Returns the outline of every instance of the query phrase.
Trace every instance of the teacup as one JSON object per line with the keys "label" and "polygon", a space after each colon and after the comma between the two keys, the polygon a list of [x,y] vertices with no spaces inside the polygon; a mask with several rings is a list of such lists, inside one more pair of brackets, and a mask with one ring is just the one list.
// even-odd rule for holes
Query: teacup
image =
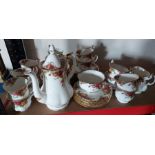
{"label": "teacup", "polygon": [[101,89],[103,85],[103,83],[105,79],[105,75],[101,72],[94,70],[89,70],[85,71],[81,73],[78,74],[79,83],[79,87],[84,90],[91,93],[91,92],[95,92],[101,90]]}
{"label": "teacup", "polygon": [[76,55],[80,57],[83,56],[91,57],[91,56],[94,51],[94,47],[93,46],[91,47],[80,49],[77,50]]}
{"label": "teacup", "polygon": [[135,92],[137,89],[136,83],[139,78],[140,77],[136,74],[126,73],[125,74],[121,74],[116,76],[115,77],[116,84],[118,88],[124,91],[131,92]]}
{"label": "teacup", "polygon": [[[151,74],[146,70],[142,67],[138,66],[134,66],[136,67],[131,68],[131,72],[136,74],[139,75],[139,79],[137,83],[137,89],[136,94],[141,94],[141,93],[146,91],[149,85],[150,86],[151,86],[155,84],[155,76]],[[151,80],[152,78],[153,80],[152,82],[148,82],[148,80]]]}
{"label": "teacup", "polygon": [[[5,82],[3,86],[5,91],[7,91],[9,93],[10,97],[13,102],[15,106],[15,110],[20,111],[24,111],[29,107],[31,103],[30,100],[28,100],[30,93],[28,87],[28,83],[27,79],[23,78],[24,77],[20,77],[18,78],[12,78]],[[22,108],[19,108],[21,110],[17,110],[18,108],[18,106],[19,106]],[[18,103],[18,105],[16,104]]]}

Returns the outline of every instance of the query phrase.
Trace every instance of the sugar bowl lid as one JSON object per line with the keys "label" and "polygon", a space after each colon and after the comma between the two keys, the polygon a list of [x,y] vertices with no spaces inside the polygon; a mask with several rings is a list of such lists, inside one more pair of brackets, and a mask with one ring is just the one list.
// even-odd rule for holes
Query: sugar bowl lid
{"label": "sugar bowl lid", "polygon": [[26,87],[27,83],[27,79],[23,78],[24,77],[20,77],[18,78],[12,78],[6,81],[5,81],[3,86],[4,90],[8,92],[9,93],[13,93],[25,87]]}

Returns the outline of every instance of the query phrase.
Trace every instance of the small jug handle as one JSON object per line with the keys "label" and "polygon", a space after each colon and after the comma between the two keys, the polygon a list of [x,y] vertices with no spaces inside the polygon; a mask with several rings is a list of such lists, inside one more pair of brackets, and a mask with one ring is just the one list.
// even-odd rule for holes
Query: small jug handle
{"label": "small jug handle", "polygon": [[155,76],[151,74],[151,76],[146,80],[151,80],[151,78],[153,78],[153,82],[148,82],[147,85],[150,86],[151,86],[155,84]]}

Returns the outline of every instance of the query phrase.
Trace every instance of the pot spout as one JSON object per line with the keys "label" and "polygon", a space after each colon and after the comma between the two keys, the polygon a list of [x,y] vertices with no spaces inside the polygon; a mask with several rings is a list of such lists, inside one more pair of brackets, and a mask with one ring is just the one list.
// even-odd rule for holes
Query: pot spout
{"label": "pot spout", "polygon": [[38,102],[42,103],[46,103],[46,94],[44,92],[43,93],[39,87],[39,82],[35,72],[31,70],[26,70],[24,74],[29,76],[31,78],[32,82],[32,91],[33,89],[34,96],[38,101]]}

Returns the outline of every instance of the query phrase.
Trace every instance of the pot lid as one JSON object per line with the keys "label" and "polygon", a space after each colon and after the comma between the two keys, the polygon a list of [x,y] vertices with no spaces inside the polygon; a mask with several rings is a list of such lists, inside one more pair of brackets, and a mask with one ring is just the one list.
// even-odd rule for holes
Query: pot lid
{"label": "pot lid", "polygon": [[114,63],[113,59],[110,64],[109,63],[110,68],[115,69],[121,72],[122,73],[128,72],[129,71],[127,67]]}
{"label": "pot lid", "polygon": [[142,78],[151,76],[150,75],[150,73],[143,68],[139,66],[136,66],[132,68],[131,71],[136,74],[137,74]]}
{"label": "pot lid", "polygon": [[44,67],[42,68],[53,70],[60,68],[61,68],[61,64],[59,56],[55,53],[55,47],[50,45],[49,48],[49,54],[46,58],[42,66]]}
{"label": "pot lid", "polygon": [[5,81],[3,86],[4,90],[10,93],[16,92],[17,91],[25,87],[26,87],[27,83],[27,80],[25,78],[21,77],[17,78],[12,78],[7,81]]}
{"label": "pot lid", "polygon": [[119,83],[123,84],[133,82],[139,79],[139,76],[136,74],[126,73],[128,74],[121,74],[117,76],[115,76],[115,80]]}

